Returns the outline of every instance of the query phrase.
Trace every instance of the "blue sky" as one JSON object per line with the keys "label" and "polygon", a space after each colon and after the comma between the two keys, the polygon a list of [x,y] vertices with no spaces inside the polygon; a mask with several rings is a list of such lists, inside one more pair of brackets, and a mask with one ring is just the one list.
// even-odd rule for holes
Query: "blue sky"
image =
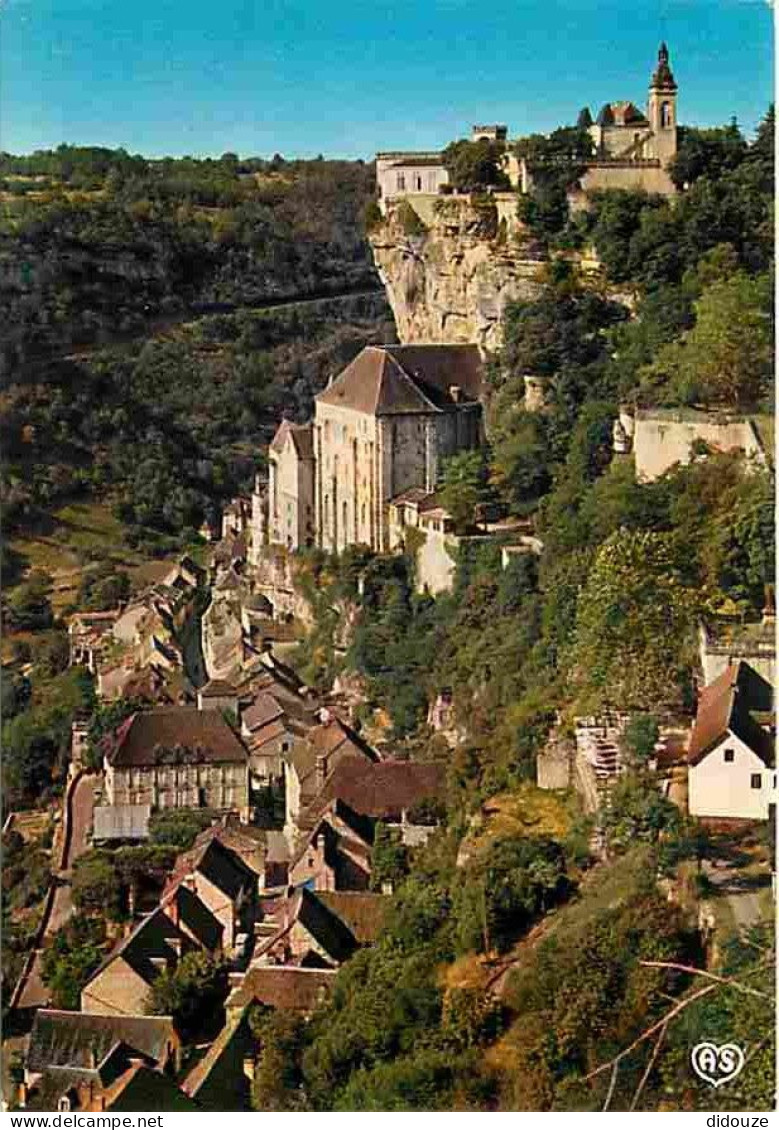
{"label": "blue sky", "polygon": [[218,155],[227,150],[247,155],[371,157],[376,149],[437,147],[467,132],[472,122],[506,121],[513,135],[546,130],[574,119],[580,107],[628,97],[642,105],[659,40],[666,37],[679,87],[680,121],[700,125],[721,124],[735,114],[745,130],[752,131],[773,96],[773,11],[767,0],[343,0],[0,0],[0,148],[17,153],[68,143],[119,146],[148,155]]}

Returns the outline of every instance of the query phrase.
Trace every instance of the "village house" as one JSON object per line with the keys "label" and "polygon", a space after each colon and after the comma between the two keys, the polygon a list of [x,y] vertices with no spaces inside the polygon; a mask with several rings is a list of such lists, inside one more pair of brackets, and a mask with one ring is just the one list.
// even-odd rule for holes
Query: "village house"
{"label": "village house", "polygon": [[253,786],[269,785],[283,778],[283,758],[291,749],[296,737],[284,708],[276,697],[270,693],[261,691],[241,714],[241,733],[248,751],[251,777]]}
{"label": "village house", "polygon": [[296,887],[305,885],[316,891],[368,890],[371,876],[371,853],[374,837],[374,821],[369,817],[358,815],[339,797],[328,804],[297,851],[289,871],[289,883]]}
{"label": "village house", "polygon": [[320,723],[294,744],[284,761],[285,815],[285,832],[292,847],[304,825],[302,818],[310,806],[321,793],[329,776],[338,765],[347,762],[352,766],[358,763],[376,761],[378,757],[358,736],[353,730],[327,710],[323,710]]}
{"label": "village house", "polygon": [[153,809],[188,807],[237,811],[245,821],[249,812],[248,755],[240,740],[219,711],[182,707],[158,707],[131,715],[104,743],[105,792],[109,805],[151,805]]}
{"label": "village house", "polygon": [[25,1058],[24,1081],[20,1089],[20,1106],[29,1110],[57,1111],[158,1110],[195,1109],[168,1076],[179,1068],[181,1042],[170,1017],[101,1015],[41,1009],[35,1015]]}
{"label": "village house", "polygon": [[397,833],[404,844],[411,847],[425,843],[438,825],[446,794],[446,765],[441,762],[420,762],[393,760],[384,760],[374,763],[363,759],[363,762],[349,761],[336,765],[301,821],[301,826],[312,829],[323,810],[337,800],[358,816],[381,822]]}
{"label": "village house", "polygon": [[393,496],[416,486],[432,492],[440,476],[443,459],[461,450],[477,447],[483,440],[482,408],[483,370],[478,348],[470,345],[388,345],[367,347],[316,397],[314,421],[303,430],[283,421],[271,445],[268,492],[270,542],[295,550],[312,543],[333,552],[358,543],[383,552],[389,548],[388,506]]}
{"label": "village house", "polygon": [[773,688],[747,662],[740,661],[725,670],[714,682],[702,690],[687,752],[689,809],[692,816],[765,820],[776,801],[776,771],[774,741]]}
{"label": "village house", "polygon": [[323,1002],[332,985],[335,974],[334,969],[315,969],[298,966],[275,966],[265,965],[251,967],[234,990],[230,993],[225,1004],[228,1019],[238,1019],[253,1002],[283,1012],[296,1012],[308,1017]]}
{"label": "village house", "polygon": [[[258,874],[245,864],[238,854],[229,848],[218,838],[206,833],[190,851],[179,856],[164,889],[161,907],[165,909],[169,898],[176,892],[183,898],[182,887],[195,896],[221,928],[221,943],[225,952],[231,954],[241,948],[241,938],[245,942],[251,932],[255,916],[258,885]],[[171,915],[176,925],[183,929],[185,925],[180,921],[181,913],[189,905],[185,902],[181,905],[174,902]],[[213,927],[211,921],[204,921],[211,934],[205,935],[201,928],[196,936],[205,949],[213,949],[207,942],[207,937],[213,937]]]}
{"label": "village house", "polygon": [[351,957],[360,946],[372,944],[379,935],[389,900],[386,896],[364,892],[314,892],[304,887],[295,892],[284,904],[281,927],[259,947],[252,964],[252,968],[268,965],[291,965],[312,968],[336,968]]}
{"label": "village house", "polygon": [[188,933],[175,924],[170,915],[158,907],[143,919],[107,956],[90,977],[81,991],[81,1012],[91,1014],[135,1017],[145,1006],[153,983],[163,970],[173,970],[184,954],[200,951],[203,947]]}

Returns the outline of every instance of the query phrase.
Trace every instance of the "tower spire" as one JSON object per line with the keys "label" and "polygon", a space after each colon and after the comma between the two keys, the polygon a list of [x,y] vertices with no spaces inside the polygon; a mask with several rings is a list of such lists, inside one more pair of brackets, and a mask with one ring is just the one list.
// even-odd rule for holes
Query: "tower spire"
{"label": "tower spire", "polygon": [[667,45],[664,40],[660,45],[658,53],[657,67],[652,75],[650,88],[658,90],[673,91],[677,90],[677,85],[674,79],[669,63],[669,53]]}

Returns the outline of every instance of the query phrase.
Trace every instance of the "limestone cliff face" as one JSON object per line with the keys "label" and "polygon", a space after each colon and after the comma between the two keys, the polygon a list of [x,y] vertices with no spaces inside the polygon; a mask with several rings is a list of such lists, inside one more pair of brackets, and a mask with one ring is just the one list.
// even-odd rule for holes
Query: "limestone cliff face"
{"label": "limestone cliff face", "polygon": [[505,305],[518,299],[531,300],[540,294],[539,272],[543,259],[540,251],[525,235],[515,218],[516,196],[505,194],[507,198],[479,206],[466,197],[414,197],[413,206],[426,228],[414,233],[407,206],[391,207],[383,223],[372,231],[370,238],[376,264],[393,311],[399,337],[402,343],[476,343],[486,352],[493,352],[501,346],[501,321]]}

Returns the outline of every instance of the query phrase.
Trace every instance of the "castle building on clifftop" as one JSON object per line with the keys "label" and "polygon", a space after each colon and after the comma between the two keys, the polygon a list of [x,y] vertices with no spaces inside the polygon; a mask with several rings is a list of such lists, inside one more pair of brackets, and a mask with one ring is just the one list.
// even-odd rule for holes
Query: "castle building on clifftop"
{"label": "castle building on clifftop", "polygon": [[[668,47],[663,42],[658,50],[657,64],[651,76],[646,114],[630,101],[607,102],[588,129],[593,142],[593,155],[585,164],[580,190],[572,194],[572,205],[582,207],[588,192],[601,189],[630,189],[671,196],[676,190],[667,170],[677,151],[677,84],[670,68]],[[386,151],[376,154],[377,195],[383,213],[396,200],[438,194],[449,189],[450,180],[441,152]],[[508,139],[507,128],[502,126],[473,126],[472,141],[484,138],[505,146],[504,167],[513,188],[526,194],[532,186],[532,175],[526,162],[516,156],[514,149],[518,138]]]}
{"label": "castle building on clifftop", "polygon": [[269,448],[269,476],[266,505],[268,541],[294,550],[311,544],[336,553],[350,545],[364,544],[381,553],[390,549],[389,509],[392,499],[414,487],[433,493],[440,476],[444,458],[480,445],[483,440],[482,404],[483,366],[476,345],[383,345],[366,347],[316,398],[314,420],[302,426],[283,421]]}

